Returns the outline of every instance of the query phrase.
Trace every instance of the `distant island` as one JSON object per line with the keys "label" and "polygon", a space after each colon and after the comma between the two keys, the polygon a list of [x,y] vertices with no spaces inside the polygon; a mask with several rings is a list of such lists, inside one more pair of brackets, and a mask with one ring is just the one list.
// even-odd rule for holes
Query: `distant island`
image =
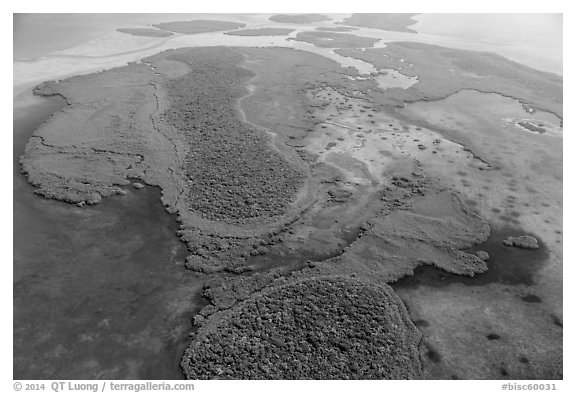
{"label": "distant island", "polygon": [[258,29],[253,29],[237,30],[224,33],[228,35],[245,36],[284,36],[288,35],[294,31],[294,29],[284,28],[256,28]]}
{"label": "distant island", "polygon": [[331,18],[326,15],[320,14],[314,14],[283,14],[273,15],[269,20],[280,23],[305,24],[311,23],[331,20]]}
{"label": "distant island", "polygon": [[157,29],[145,28],[120,28],[116,30],[119,32],[136,36],[159,37],[167,37],[173,35],[173,33],[166,31]]}
{"label": "distant island", "polygon": [[154,27],[171,32],[183,34],[196,34],[210,32],[232,30],[247,26],[242,23],[224,21],[208,20],[193,20],[191,21],[181,21],[161,23],[153,25]]}
{"label": "distant island", "polygon": [[415,13],[355,13],[350,17],[343,20],[342,24],[353,26],[373,28],[385,30],[412,33],[416,33],[416,31],[409,28],[408,27],[418,22],[411,18],[419,14]]}

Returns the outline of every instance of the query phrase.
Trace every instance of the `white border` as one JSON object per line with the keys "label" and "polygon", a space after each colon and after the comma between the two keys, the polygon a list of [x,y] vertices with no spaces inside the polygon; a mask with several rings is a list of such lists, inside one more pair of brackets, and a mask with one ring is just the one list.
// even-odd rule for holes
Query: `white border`
{"label": "white border", "polygon": [[[212,1],[208,3],[195,1],[123,2],[108,0],[85,2],[68,0],[64,1],[27,1],[4,2],[1,22],[4,30],[2,47],[6,50],[12,46],[12,13],[97,12],[127,13],[136,11],[144,13],[171,12],[219,12],[234,13],[263,12],[270,13],[315,12],[347,13],[352,12],[500,12],[508,13],[527,12],[564,13],[564,84],[566,114],[564,121],[564,133],[565,172],[568,176],[564,178],[564,222],[564,243],[569,244],[574,234],[571,218],[575,217],[570,197],[573,193],[573,181],[571,169],[575,168],[571,149],[574,145],[573,121],[571,116],[573,59],[569,37],[574,37],[574,22],[568,1],[549,0],[536,2],[494,1],[469,2],[440,0],[434,1],[415,0],[408,2],[336,2],[324,0],[316,1],[292,0],[284,4],[252,0],[234,1]],[[197,382],[195,391],[235,391],[268,392],[272,386],[283,391],[321,389],[325,391],[343,391],[358,390],[363,391],[406,390],[456,392],[480,392],[501,391],[502,381],[389,381],[359,382],[334,381],[314,382],[254,382]],[[13,392],[12,369],[12,259],[8,257],[12,244],[12,210],[12,193],[1,193],[1,202],[3,216],[2,235],[2,284],[1,309],[5,316],[2,326],[0,391]],[[4,111],[2,133],[2,162],[3,180],[12,176],[12,161],[11,156],[12,140],[9,121],[12,106],[11,83],[8,79],[12,74],[11,65],[5,63],[2,75],[5,80],[2,98]],[[555,381],[559,390],[566,391],[567,386],[575,386],[572,370],[574,365],[573,357],[574,340],[569,333],[564,340],[564,381]],[[574,252],[568,247],[563,257],[566,262],[564,269],[564,298],[569,305],[574,293],[572,284],[574,269],[572,264]],[[573,311],[567,306],[563,324],[569,329],[574,325]]]}

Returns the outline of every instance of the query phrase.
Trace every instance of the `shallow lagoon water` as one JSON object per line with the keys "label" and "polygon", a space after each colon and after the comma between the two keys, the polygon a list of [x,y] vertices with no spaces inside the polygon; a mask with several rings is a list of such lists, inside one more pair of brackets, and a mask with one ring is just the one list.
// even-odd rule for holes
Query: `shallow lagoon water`
{"label": "shallow lagoon water", "polygon": [[[471,251],[482,250],[490,254],[489,271],[471,278],[451,275],[429,267],[416,268],[413,276],[402,279],[393,286],[410,311],[412,319],[428,321],[430,326],[422,327],[425,348],[432,346],[438,355],[426,362],[428,369],[441,378],[457,377],[467,379],[487,378],[540,379],[561,378],[562,326],[562,131],[559,118],[548,112],[528,113],[518,101],[507,97],[467,90],[441,100],[408,104],[399,112],[426,127],[430,127],[450,139],[455,137],[474,151],[462,149],[460,154],[471,159],[476,152],[483,160],[456,160],[444,154],[443,144],[437,145],[437,155],[444,159],[444,164],[428,167],[426,172],[462,194],[468,204],[490,222],[492,233],[487,242],[474,247]],[[524,250],[506,247],[500,244],[507,236],[534,235],[541,245],[538,250]],[[552,125],[556,131],[543,134],[528,132],[517,127],[516,120],[527,119]],[[498,345],[482,344],[492,332],[506,338],[493,341]],[[530,359],[528,364],[517,359]]]}
{"label": "shallow lagoon water", "polygon": [[562,75],[563,71],[562,57],[563,51],[563,38],[562,34],[563,16],[559,13],[538,14],[522,13],[490,14],[486,13],[458,14],[429,13],[415,16],[416,23],[410,27],[421,34],[433,37],[443,37],[464,42],[475,42],[479,49],[483,46],[488,50],[495,52],[511,59],[538,69],[556,73]]}
{"label": "shallow lagoon water", "polygon": [[[433,174],[444,178],[448,183],[474,202],[480,213],[491,221],[503,224],[506,217],[516,224],[531,225],[529,218],[540,220],[537,216],[546,216],[551,223],[561,226],[562,190],[562,148],[563,140],[560,120],[556,115],[541,111],[529,114],[517,100],[490,93],[482,93],[472,90],[464,90],[443,100],[413,103],[402,109],[401,113],[413,119],[419,119],[435,129],[443,130],[466,141],[466,146],[490,165],[490,170],[480,171],[478,165],[472,165],[450,169],[449,165],[438,169]],[[541,134],[526,131],[517,126],[515,122],[526,119],[553,125],[553,131]],[[543,229],[535,226],[525,229],[538,233]]]}
{"label": "shallow lagoon water", "polygon": [[18,159],[28,138],[36,127],[62,105],[61,99],[41,99],[25,112],[15,115],[14,134],[14,379],[139,379],[183,379],[179,366],[180,357],[188,341],[187,334],[192,327],[190,318],[202,304],[199,294],[201,282],[197,276],[184,268],[185,246],[174,236],[178,227],[174,217],[166,213],[160,201],[160,190],[153,187],[137,190],[127,187],[127,195],[104,200],[100,205],[84,208],[44,199],[33,195],[33,189],[19,172]]}
{"label": "shallow lagoon water", "polygon": [[393,88],[399,88],[406,89],[418,82],[418,78],[404,75],[397,71],[393,69],[384,69],[384,74],[380,74],[375,78],[378,84],[382,89]]}

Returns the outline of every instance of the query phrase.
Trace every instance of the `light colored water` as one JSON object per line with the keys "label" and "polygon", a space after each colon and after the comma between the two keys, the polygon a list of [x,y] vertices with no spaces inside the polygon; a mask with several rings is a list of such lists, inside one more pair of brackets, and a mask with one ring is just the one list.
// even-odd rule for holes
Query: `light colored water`
{"label": "light colored water", "polygon": [[382,89],[395,88],[399,88],[406,89],[418,82],[418,78],[416,77],[407,76],[393,69],[381,69],[387,74],[380,74],[375,78],[378,84]]}
{"label": "light colored water", "polygon": [[530,66],[539,69],[559,74],[563,74],[563,21],[562,14],[422,14],[415,17],[418,23],[410,27],[422,34],[460,41],[475,42],[477,46],[500,54],[510,59]]}
{"label": "light colored water", "polygon": [[267,14],[173,14],[168,13],[160,14],[129,14],[14,14],[14,58],[18,60],[28,60],[79,45],[93,39],[103,36],[117,28],[128,27],[145,27],[153,24],[172,21],[202,19],[231,21],[249,24],[258,24],[267,22]]}
{"label": "light colored water", "polygon": [[[440,349],[446,379],[452,373],[463,379],[502,378],[501,370],[505,369],[511,379],[556,378],[561,373],[562,333],[552,318],[562,318],[563,291],[562,209],[563,167],[562,135],[559,118],[546,112],[527,113],[519,102],[510,98],[467,90],[441,100],[408,104],[400,111],[409,117],[469,139],[476,150],[491,166],[485,169],[475,161],[454,160],[444,153],[444,143],[438,145],[436,156],[442,159],[434,165],[432,161],[425,161],[427,174],[461,193],[472,207],[491,223],[492,235],[488,243],[478,247],[490,253],[490,271],[469,282],[469,286],[483,282],[483,288],[474,289],[461,284],[465,281],[447,277],[431,269],[418,271],[407,281],[423,284],[396,288],[397,294],[407,303],[413,320],[422,319],[428,321],[429,327],[421,329],[426,341]],[[506,237],[525,233],[536,235],[544,251],[509,250],[500,243]],[[554,132],[541,134],[524,131],[514,124],[519,119],[529,119],[536,123],[552,124],[556,128]],[[505,336],[496,346],[481,344],[491,330]],[[530,356],[531,369],[517,367],[519,356]],[[522,298],[528,291],[538,296],[540,303],[528,303]],[[471,152],[463,150],[462,155],[471,156]],[[457,335],[459,344],[452,345]]]}
{"label": "light colored water", "polygon": [[[477,153],[491,165],[492,170],[480,171],[476,168],[450,168],[450,163],[438,170],[436,175],[446,177],[446,181],[470,200],[474,200],[482,216],[494,222],[507,223],[513,220],[531,232],[539,234],[551,243],[550,249],[558,254],[562,253],[555,241],[557,236],[554,231],[562,227],[562,149],[563,135],[559,119],[551,113],[543,112],[527,113],[519,102],[511,98],[469,90],[465,90],[441,100],[408,104],[400,112],[414,119],[420,119],[436,127],[449,130],[466,138]],[[551,124],[551,131],[544,134],[528,132],[515,124],[520,120],[529,120],[535,123]],[[456,171],[465,173],[459,176]]]}
{"label": "light colored water", "polygon": [[[59,32],[45,31],[40,29],[34,34],[15,33],[15,43],[25,48],[17,52],[27,54],[28,58],[14,61],[14,96],[42,81],[98,71],[124,65],[131,61],[136,61],[164,50],[185,47],[199,47],[225,45],[232,46],[265,47],[271,46],[290,47],[319,54],[337,61],[345,67],[351,66],[366,74],[374,70],[373,66],[363,61],[337,55],[329,48],[320,48],[310,44],[290,39],[299,31],[313,30],[317,26],[328,26],[333,22],[321,22],[310,25],[302,25],[280,24],[268,21],[269,14],[236,15],[216,14],[191,14],[173,15],[163,14],[159,16],[148,14],[144,16],[128,16],[125,20],[121,20],[115,14],[103,24],[108,28],[88,29],[84,32],[80,31],[79,35],[85,41],[73,46],[71,40],[64,40],[64,45],[70,45],[47,53],[39,42],[50,42],[60,39]],[[148,24],[164,21],[194,19],[198,18],[234,21],[244,23],[249,27],[276,27],[280,26],[297,30],[288,37],[244,36],[227,35],[222,32],[217,32],[189,35],[176,35],[164,38],[138,37],[117,32],[115,29],[121,27],[142,27]],[[68,32],[72,37],[78,28],[76,23],[68,23],[67,17],[62,20]],[[91,27],[94,16],[78,15],[78,21],[87,18],[87,25]],[[24,15],[17,28],[24,28],[30,23]],[[31,35],[38,40],[31,44],[32,39],[27,35]],[[341,19],[336,15],[332,15],[336,20]],[[61,23],[60,18],[52,22]],[[46,47],[57,48],[50,44]],[[98,21],[103,17],[97,17]]]}

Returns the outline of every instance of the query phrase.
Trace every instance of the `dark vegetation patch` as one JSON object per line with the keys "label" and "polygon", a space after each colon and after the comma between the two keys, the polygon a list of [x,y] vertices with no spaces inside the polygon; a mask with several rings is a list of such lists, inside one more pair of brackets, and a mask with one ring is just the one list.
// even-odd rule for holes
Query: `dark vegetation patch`
{"label": "dark vegetation patch", "polygon": [[196,34],[210,32],[231,30],[241,28],[246,26],[246,24],[226,21],[206,20],[194,20],[190,21],[179,21],[162,23],[153,25],[153,26],[163,30],[169,31],[182,34]]}
{"label": "dark vegetation patch", "polygon": [[479,204],[478,203],[477,201],[468,199],[467,201],[466,199],[466,203],[471,207],[475,207]]}
{"label": "dark vegetation patch", "polygon": [[416,326],[421,327],[426,327],[430,326],[429,322],[423,319],[420,319],[413,321]]}
{"label": "dark vegetation patch", "polygon": [[368,284],[358,280],[339,277],[295,281],[287,285],[274,286],[226,311],[214,314],[201,328],[185,353],[182,362],[183,369],[188,379],[412,379],[421,377],[421,366],[417,347],[421,336],[407,317],[407,313],[401,302],[387,286]]}
{"label": "dark vegetation patch", "polygon": [[417,32],[407,27],[416,23],[417,21],[411,18],[419,14],[415,13],[356,13],[343,20],[342,24],[361,27],[373,28],[391,31],[395,31],[413,33]]}
{"label": "dark vegetation patch", "polygon": [[284,36],[288,35],[294,31],[294,29],[284,28],[258,28],[254,29],[237,30],[224,33],[228,35],[247,36]]}
{"label": "dark vegetation patch", "polygon": [[371,47],[379,40],[375,38],[362,37],[346,33],[341,33],[314,31],[307,31],[298,33],[295,39],[299,41],[307,42],[319,47],[336,48],[360,48]]}
{"label": "dark vegetation patch", "polygon": [[145,28],[120,28],[116,30],[121,33],[130,34],[136,36],[159,37],[165,37],[173,35],[173,33],[157,29]]}
{"label": "dark vegetation patch", "polygon": [[284,213],[304,179],[304,175],[289,164],[275,151],[270,147],[267,136],[261,131],[242,121],[237,110],[238,99],[246,94],[243,82],[253,76],[250,72],[239,66],[243,58],[240,53],[221,48],[217,49],[211,48],[202,54],[188,55],[185,51],[168,57],[189,64],[191,71],[183,77],[167,82],[170,98],[170,106],[165,115],[165,120],[182,133],[191,141],[186,161],[186,170],[190,180],[187,192],[189,208],[210,220],[225,220],[237,222],[249,219],[276,217]]}
{"label": "dark vegetation patch", "polygon": [[526,295],[521,297],[521,298],[524,302],[531,303],[539,303],[541,302],[541,298],[539,296],[532,294],[528,294]]}
{"label": "dark vegetation patch", "polygon": [[551,317],[554,324],[559,327],[563,328],[563,323],[561,319],[557,316],[553,314],[552,313]]}
{"label": "dark vegetation patch", "polygon": [[329,16],[321,14],[308,13],[310,14],[281,14],[270,16],[269,20],[280,23],[303,24],[332,20]]}
{"label": "dark vegetation patch", "polygon": [[425,343],[426,353],[426,357],[427,355],[428,359],[435,363],[439,363],[442,361],[441,356],[430,343]]}
{"label": "dark vegetation patch", "polygon": [[528,121],[519,121],[515,124],[522,127],[527,130],[535,133],[542,134],[546,133],[547,131],[546,127],[542,124],[534,124]]}

